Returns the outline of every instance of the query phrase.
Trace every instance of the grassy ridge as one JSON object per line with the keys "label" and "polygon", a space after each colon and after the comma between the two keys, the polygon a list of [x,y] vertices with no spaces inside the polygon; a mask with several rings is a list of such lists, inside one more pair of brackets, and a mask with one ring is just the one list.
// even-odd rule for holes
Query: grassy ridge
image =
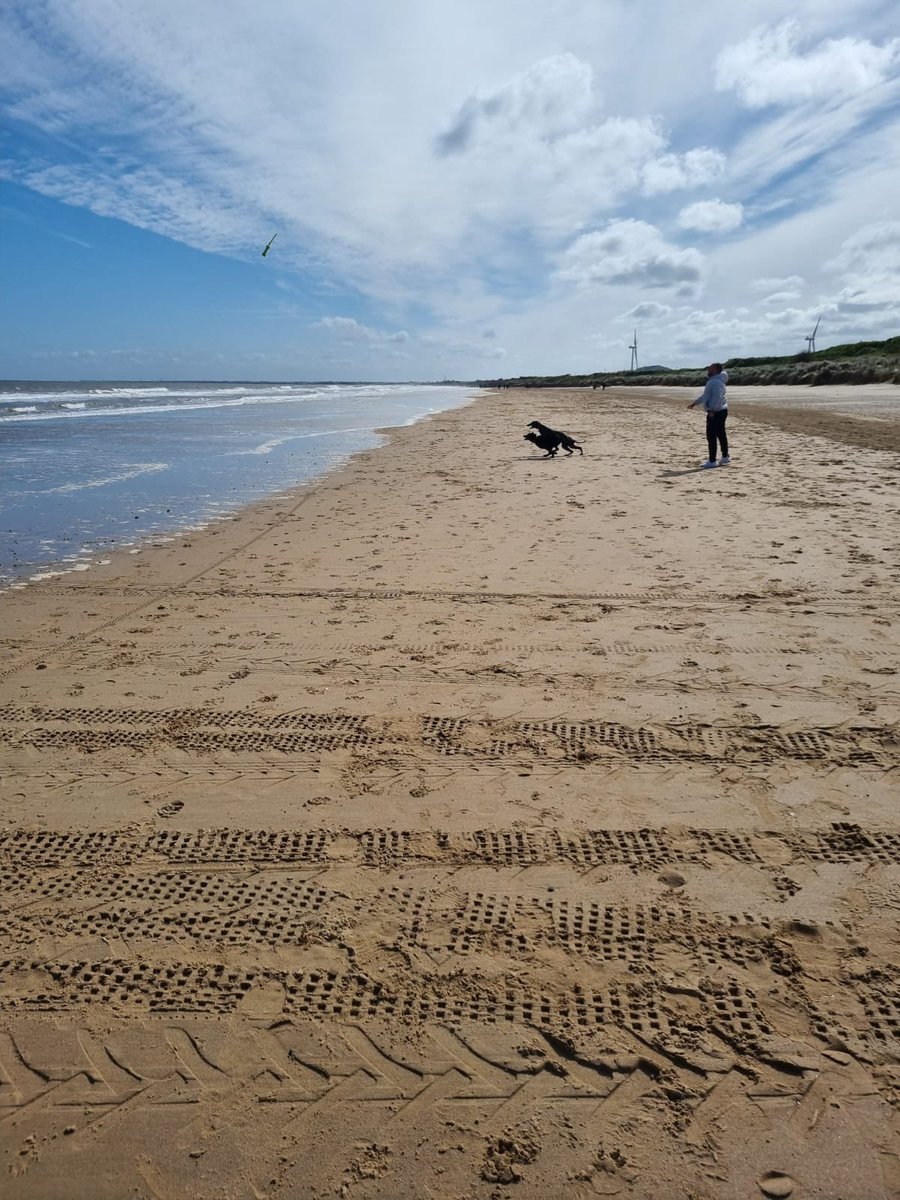
{"label": "grassy ridge", "polygon": [[[725,363],[731,382],[736,385],[801,384],[814,386],[887,382],[900,383],[900,336],[880,341],[869,341],[833,346],[820,351],[783,357],[732,358]],[[702,386],[706,378],[705,367],[673,370],[658,365],[633,371],[613,373],[599,372],[581,375],[531,376],[477,381],[479,386],[510,387],[555,387]]]}

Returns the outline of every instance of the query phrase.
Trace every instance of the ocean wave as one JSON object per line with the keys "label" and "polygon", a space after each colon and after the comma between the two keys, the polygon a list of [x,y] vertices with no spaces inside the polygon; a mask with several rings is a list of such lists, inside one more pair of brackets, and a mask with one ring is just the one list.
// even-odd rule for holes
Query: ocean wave
{"label": "ocean wave", "polygon": [[307,403],[323,399],[323,393],[307,393],[300,395],[280,395],[254,393],[225,399],[206,397],[174,403],[162,404],[153,402],[125,407],[113,404],[90,407],[84,402],[65,402],[57,408],[21,413],[16,412],[0,415],[0,422],[17,420],[40,421],[78,418],[139,416],[170,412],[183,412],[218,408],[241,407],[246,405]]}
{"label": "ocean wave", "polygon": [[[334,398],[351,403],[380,401],[392,395],[401,396],[422,391],[420,385],[374,384],[347,385],[337,384],[306,385],[288,384],[254,385],[247,384],[200,391],[174,387],[87,389],[50,393],[0,392],[0,422],[53,420],[107,416],[117,417],[265,404],[305,404]],[[449,390],[437,384],[427,391]]]}
{"label": "ocean wave", "polygon": [[153,399],[159,397],[179,398],[239,396],[245,394],[259,394],[267,391],[279,393],[289,391],[300,394],[312,390],[313,385],[273,385],[246,383],[219,387],[215,385],[189,385],[98,387],[67,388],[55,391],[40,391],[24,389],[0,391],[0,404],[18,402],[50,404],[76,400],[95,400]]}
{"label": "ocean wave", "polygon": [[[159,387],[125,387],[103,388],[88,388],[86,394],[93,396],[135,397],[139,398],[145,395],[167,395],[173,392],[171,388],[164,386]],[[177,392],[181,392],[183,389],[173,389]]]}
{"label": "ocean wave", "polygon": [[25,401],[43,403],[57,403],[69,400],[83,398],[91,393],[82,388],[75,390],[48,392],[24,391],[10,391],[0,392],[0,404]]}
{"label": "ocean wave", "polygon": [[144,396],[162,395],[171,397],[207,395],[211,397],[263,393],[286,393],[328,395],[344,391],[347,395],[367,397],[416,392],[450,390],[452,385],[387,383],[273,383],[249,382],[219,385],[214,383],[131,384],[120,386],[63,386],[55,390],[40,390],[30,387],[7,388],[0,391],[0,403],[23,402],[60,402],[73,399],[96,398],[140,398]]}

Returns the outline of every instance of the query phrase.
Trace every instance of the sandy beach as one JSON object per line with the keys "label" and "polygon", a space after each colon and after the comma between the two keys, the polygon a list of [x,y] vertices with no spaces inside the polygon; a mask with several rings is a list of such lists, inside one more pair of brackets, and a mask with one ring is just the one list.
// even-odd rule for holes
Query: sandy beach
{"label": "sandy beach", "polygon": [[[0,916],[0,1124],[7,1200],[244,1200],[341,1197],[350,1200],[555,1200],[559,1198],[882,1200],[900,1195],[900,386],[730,390],[732,466],[704,472],[703,419],[680,390],[498,391],[404,429],[314,485],[273,498],[198,533],[0,595],[0,854],[5,908]],[[533,417],[577,436],[585,455],[543,460],[521,437]]]}

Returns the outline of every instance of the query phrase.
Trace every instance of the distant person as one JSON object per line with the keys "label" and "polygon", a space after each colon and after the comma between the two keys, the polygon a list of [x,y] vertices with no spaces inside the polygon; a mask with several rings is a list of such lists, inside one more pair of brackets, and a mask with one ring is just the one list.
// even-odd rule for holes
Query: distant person
{"label": "distant person", "polygon": [[[721,363],[713,362],[707,368],[707,381],[703,393],[688,406],[689,410],[702,404],[706,414],[706,432],[708,444],[708,459],[701,466],[706,469],[730,463],[726,425],[728,410],[726,391],[728,376]],[[717,464],[717,445],[721,447],[722,457]]]}

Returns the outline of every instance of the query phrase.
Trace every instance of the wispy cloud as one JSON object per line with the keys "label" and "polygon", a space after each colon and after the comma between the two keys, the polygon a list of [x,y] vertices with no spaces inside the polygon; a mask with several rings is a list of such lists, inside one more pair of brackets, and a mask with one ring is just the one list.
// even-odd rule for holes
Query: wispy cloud
{"label": "wispy cloud", "polygon": [[480,363],[502,360],[508,354],[503,347],[489,344],[484,340],[462,338],[447,335],[425,335],[422,339],[423,343],[435,352],[441,362],[456,361],[460,359],[472,359]]}
{"label": "wispy cloud", "polygon": [[834,177],[871,157],[867,136],[873,128],[896,122],[900,87],[900,38],[878,44],[861,38],[822,39],[802,47],[798,23],[789,20],[775,27],[759,27],[743,40],[720,50],[715,66],[715,86],[720,93],[733,93],[751,120],[731,153],[730,181],[761,205],[772,204],[775,212],[785,196],[774,198],[768,189],[778,181],[806,205],[811,205],[832,186]]}
{"label": "wispy cloud", "polygon": [[[345,0],[338,20],[333,7],[268,0],[263,10],[246,2],[143,0],[6,0],[0,20],[0,82],[9,125],[2,173],[27,191],[217,255],[254,263],[273,230],[280,232],[264,271],[272,291],[256,310],[260,321],[279,309],[272,292],[297,285],[304,338],[284,343],[283,354],[339,355],[367,365],[379,354],[408,354],[424,376],[430,362],[461,375],[492,359],[524,372],[596,349],[597,328],[621,318],[652,321],[667,343],[654,358],[691,354],[697,338],[786,339],[820,308],[855,333],[891,312],[895,243],[889,227],[896,194],[900,44],[885,6],[875,0],[795,0],[793,21],[781,21],[768,0],[727,8],[708,0],[676,13],[647,0],[599,6],[585,0],[500,6],[488,22],[477,0],[443,0],[376,10],[368,0]],[[86,242],[68,228],[57,235]]]}
{"label": "wispy cloud", "polygon": [[410,340],[409,332],[402,329],[390,332],[377,330],[354,319],[340,316],[330,316],[321,318],[310,325],[313,330],[322,331],[332,336],[337,340],[346,344],[366,344],[374,346],[402,345]]}
{"label": "wispy cloud", "polygon": [[760,278],[749,281],[749,288],[757,292],[768,292],[786,289],[792,290],[801,288],[805,285],[805,281],[802,277],[795,275],[784,277],[768,277]]}
{"label": "wispy cloud", "polygon": [[900,220],[885,220],[867,224],[845,240],[838,253],[824,264],[825,268],[853,278],[890,277],[900,281]]}

